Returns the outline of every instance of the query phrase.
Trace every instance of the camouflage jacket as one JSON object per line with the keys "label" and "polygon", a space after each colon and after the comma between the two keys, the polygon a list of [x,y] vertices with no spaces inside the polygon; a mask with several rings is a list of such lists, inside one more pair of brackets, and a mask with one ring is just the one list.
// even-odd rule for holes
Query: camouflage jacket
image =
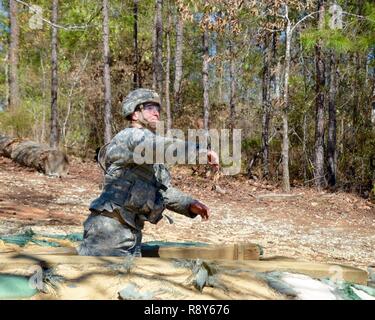
{"label": "camouflage jacket", "polygon": [[118,133],[106,147],[104,156],[99,161],[104,160],[104,168],[106,172],[104,180],[104,186],[101,195],[91,203],[89,209],[93,212],[101,212],[105,211],[112,212],[117,210],[126,223],[139,230],[143,229],[144,221],[148,221],[152,223],[157,223],[162,217],[162,213],[165,208],[184,215],[191,218],[195,218],[196,214],[189,212],[189,206],[194,200],[193,198],[175,188],[171,184],[171,175],[166,165],[162,163],[140,164],[135,163],[135,150],[142,142],[151,145],[153,149],[165,152],[172,143],[176,143],[182,144],[186,151],[186,160],[189,161],[189,151],[192,145],[181,140],[167,138],[156,135],[150,130],[143,128],[137,128],[129,127]]}

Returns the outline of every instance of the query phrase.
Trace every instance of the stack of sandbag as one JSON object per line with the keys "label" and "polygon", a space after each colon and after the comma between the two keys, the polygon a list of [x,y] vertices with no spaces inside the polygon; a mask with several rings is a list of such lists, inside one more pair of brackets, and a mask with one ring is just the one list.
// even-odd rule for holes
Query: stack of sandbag
{"label": "stack of sandbag", "polygon": [[17,138],[12,138],[4,135],[0,135],[0,155],[10,158],[17,163],[25,166],[34,168],[45,174],[55,176],[65,176],[68,172],[69,162],[66,154],[61,151],[53,149],[46,145],[31,141],[24,140]]}

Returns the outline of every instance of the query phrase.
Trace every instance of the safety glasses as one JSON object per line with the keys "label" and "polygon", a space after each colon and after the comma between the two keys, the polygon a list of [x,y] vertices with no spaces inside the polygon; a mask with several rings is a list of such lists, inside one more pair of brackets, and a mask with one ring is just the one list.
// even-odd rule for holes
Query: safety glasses
{"label": "safety glasses", "polygon": [[158,111],[156,112],[160,113],[161,109],[160,105],[156,103],[152,102],[148,103],[144,103],[143,106],[143,110],[150,111]]}

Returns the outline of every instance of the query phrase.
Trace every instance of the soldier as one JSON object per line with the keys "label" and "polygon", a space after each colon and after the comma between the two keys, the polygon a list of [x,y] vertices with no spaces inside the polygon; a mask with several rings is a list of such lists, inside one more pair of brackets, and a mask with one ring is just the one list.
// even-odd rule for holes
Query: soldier
{"label": "soldier", "polygon": [[[78,250],[79,255],[106,256],[122,256],[131,254],[140,255],[140,249],[142,237],[142,231],[145,221],[155,224],[159,222],[165,208],[186,216],[194,219],[198,214],[204,221],[210,217],[210,211],[208,207],[199,201],[171,186],[171,177],[169,171],[164,163],[144,163],[140,164],[135,160],[138,155],[137,146],[143,143],[147,146],[152,146],[153,150],[165,150],[172,144],[183,144],[187,160],[191,155],[191,147],[188,142],[160,136],[154,133],[160,117],[160,98],[156,92],[146,89],[138,89],[133,91],[125,98],[122,108],[123,116],[130,121],[130,126],[118,133],[109,144],[102,148],[98,155],[98,159],[105,171],[104,187],[100,196],[91,203],[89,208],[91,213],[84,223],[84,239]],[[208,162],[215,170],[219,170],[218,157],[214,151],[197,149],[207,157]]]}

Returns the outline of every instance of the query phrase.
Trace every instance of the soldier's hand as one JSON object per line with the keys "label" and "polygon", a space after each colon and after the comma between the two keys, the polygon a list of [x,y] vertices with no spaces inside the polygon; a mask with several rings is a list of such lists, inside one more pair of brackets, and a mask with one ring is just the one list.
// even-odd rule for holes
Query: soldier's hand
{"label": "soldier's hand", "polygon": [[216,152],[209,150],[207,153],[208,164],[216,171],[218,171],[220,166],[219,165],[219,158]]}
{"label": "soldier's hand", "polygon": [[198,201],[196,201],[192,203],[189,208],[190,212],[194,213],[201,216],[203,220],[208,220],[208,219],[210,215],[210,210],[207,206],[202,203]]}

